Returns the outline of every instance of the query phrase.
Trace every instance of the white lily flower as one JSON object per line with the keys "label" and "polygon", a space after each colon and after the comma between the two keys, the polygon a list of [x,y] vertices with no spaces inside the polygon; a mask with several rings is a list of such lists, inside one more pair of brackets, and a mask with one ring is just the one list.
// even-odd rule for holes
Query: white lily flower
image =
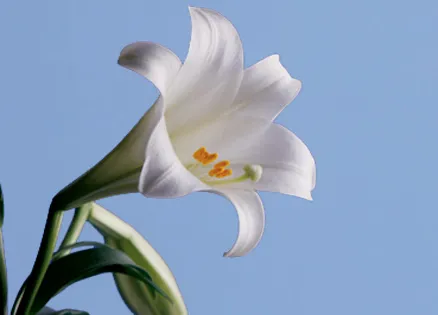
{"label": "white lily flower", "polygon": [[263,234],[265,218],[263,205],[256,190],[276,192],[293,195],[311,200],[311,192],[315,186],[315,165],[313,157],[303,142],[289,130],[272,122],[282,109],[294,99],[301,87],[300,81],[293,79],[281,64],[278,55],[269,56],[247,69],[243,69],[243,49],[237,31],[227,19],[215,11],[191,7],[192,33],[188,55],[183,65],[174,53],[160,45],[149,42],[135,42],[122,50],[119,60],[120,65],[136,72],[151,81],[160,91],[160,97],[118,146],[94,167],[58,194],[53,201],[61,210],[78,206],[86,202],[118,194],[140,192],[148,197],[171,198],[183,196],[196,191],[205,191],[219,194],[229,199],[237,209],[239,220],[239,233],[236,243],[224,256],[242,256],[254,248]]}
{"label": "white lily flower", "polygon": [[183,315],[188,314],[184,301],[175,279],[171,271],[163,259],[147,241],[131,226],[118,217],[94,202],[88,220],[101,234],[104,238],[106,244],[125,253],[139,266],[148,272],[155,284],[167,294],[171,301],[170,302],[160,294],[153,294],[147,286],[142,282],[129,276],[115,273],[114,278],[120,294],[123,299],[133,314],[142,315]]}

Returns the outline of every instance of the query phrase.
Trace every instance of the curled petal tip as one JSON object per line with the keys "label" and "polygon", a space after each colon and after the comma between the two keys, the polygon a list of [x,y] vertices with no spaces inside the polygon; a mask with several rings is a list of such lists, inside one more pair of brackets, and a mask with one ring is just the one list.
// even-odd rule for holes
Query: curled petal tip
{"label": "curled petal tip", "polygon": [[189,6],[188,9],[189,9],[189,13],[190,15],[198,10],[199,8],[191,6]]}
{"label": "curled petal tip", "polygon": [[135,59],[139,57],[135,53],[131,52],[132,53],[121,54],[116,62],[120,65],[125,65],[127,62],[135,60]]}
{"label": "curled petal tip", "polygon": [[302,191],[297,191],[295,195],[299,197],[309,201],[313,201],[312,192],[310,191],[306,192]]}
{"label": "curled petal tip", "polygon": [[312,193],[310,192],[309,191],[307,198],[305,198],[309,201],[313,201]]}
{"label": "curled petal tip", "polygon": [[261,239],[263,234],[265,222],[263,205],[259,196],[255,191],[237,190],[235,191],[227,189],[227,190],[214,190],[209,191],[223,196],[230,200],[236,208],[239,220],[239,230],[237,239],[231,249],[227,252],[223,254],[223,257],[239,257],[247,255],[250,252],[257,246]]}
{"label": "curled petal tip", "polygon": [[239,255],[234,255],[229,252],[224,252],[223,255],[224,258],[233,258],[242,257]]}

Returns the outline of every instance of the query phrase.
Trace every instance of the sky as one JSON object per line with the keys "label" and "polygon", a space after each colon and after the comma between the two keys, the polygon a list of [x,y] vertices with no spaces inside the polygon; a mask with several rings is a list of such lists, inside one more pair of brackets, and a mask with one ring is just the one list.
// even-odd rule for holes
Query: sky
{"label": "sky", "polygon": [[[233,22],[243,42],[246,67],[276,52],[292,76],[302,81],[303,87],[298,97],[282,113],[276,121],[296,133],[309,147],[317,163],[317,183],[312,202],[276,193],[261,193],[267,215],[265,235],[257,248],[244,258],[222,258],[222,253],[231,247],[237,234],[237,216],[232,204],[218,196],[198,192],[179,199],[148,199],[139,194],[125,195],[102,200],[101,204],[134,226],[160,253],[174,273],[190,313],[194,315],[273,314],[327,315],[412,314],[438,314],[438,216],[436,204],[438,171],[437,120],[438,45],[436,39],[438,27],[438,2],[430,0],[358,0],[189,1],[179,0],[9,1],[0,1],[0,136],[0,180],[5,194],[6,210],[4,232],[11,304],[21,284],[31,270],[41,238],[50,200],[57,192],[92,166],[114,147],[153,103],[158,94],[153,85],[115,63],[124,45],[141,40],[153,41],[171,48],[183,61],[187,52],[191,30],[188,5],[216,9]],[[96,314],[131,314],[119,297],[111,275],[102,275],[72,286],[48,303],[53,308],[77,308]],[[102,240],[90,226],[86,226],[80,240]],[[66,213],[62,231],[66,230],[72,211]]]}

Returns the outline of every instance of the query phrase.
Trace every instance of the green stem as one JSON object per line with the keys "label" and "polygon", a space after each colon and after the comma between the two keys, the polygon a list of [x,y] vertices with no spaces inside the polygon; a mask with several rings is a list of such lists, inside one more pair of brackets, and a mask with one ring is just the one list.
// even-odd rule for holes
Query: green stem
{"label": "green stem", "polygon": [[[71,222],[67,232],[60,246],[60,249],[67,246],[73,245],[77,241],[88,218],[92,208],[92,204],[88,203],[83,205],[75,210],[74,216]],[[58,259],[70,253],[70,249],[61,253],[58,257]]]}
{"label": "green stem", "polygon": [[228,184],[233,183],[237,183],[245,180],[251,178],[245,173],[239,177],[232,179],[220,180],[203,180],[204,183],[211,186]]}
{"label": "green stem", "polygon": [[17,311],[17,308],[22,299],[23,294],[26,287],[27,282],[25,281],[24,281],[17,295],[15,300],[11,311],[11,315],[16,315]]}
{"label": "green stem", "polygon": [[109,211],[98,204],[94,202],[91,205],[91,211],[89,215],[88,222],[103,236],[109,236],[117,240],[124,238],[129,239],[131,236],[131,231],[124,225],[120,225],[120,219]]}
{"label": "green stem", "polygon": [[0,228],[0,292],[0,305],[2,305],[2,307],[0,311],[2,315],[7,315],[8,310],[7,309],[7,298],[8,294],[7,281],[7,274],[5,256],[4,248],[3,243],[3,237],[1,227]]}
{"label": "green stem", "polygon": [[29,314],[33,302],[50,263],[56,244],[57,238],[61,225],[63,214],[63,212],[56,210],[52,201],[49,211],[41,243],[33,268],[27,280],[27,282],[22,299],[18,306],[17,315],[25,315]]}
{"label": "green stem", "polygon": [[0,307],[1,305],[0,311],[2,315],[7,315],[7,298],[8,294],[7,275],[5,255],[3,240],[2,230],[4,217],[4,204],[2,190],[0,185]]}

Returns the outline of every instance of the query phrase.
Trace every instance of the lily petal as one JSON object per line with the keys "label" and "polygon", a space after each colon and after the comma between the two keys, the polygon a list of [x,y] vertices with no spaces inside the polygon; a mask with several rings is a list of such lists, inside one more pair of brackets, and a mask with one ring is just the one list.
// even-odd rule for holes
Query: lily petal
{"label": "lily petal", "polygon": [[247,182],[231,185],[230,187],[250,189],[250,188],[263,191],[278,192],[285,194],[294,195],[306,199],[311,200],[311,191],[315,188],[316,173],[315,162],[308,148],[297,136],[287,129],[280,125],[272,123],[265,133],[255,142],[251,146],[239,151],[235,151],[231,159],[234,163],[241,164],[254,164],[262,166],[263,172],[260,180],[255,183]]}
{"label": "lily petal", "polygon": [[199,124],[200,121],[207,120],[217,117],[227,108],[231,106],[240,86],[243,75],[243,48],[238,34],[232,23],[220,14],[212,10],[191,7],[190,12],[192,23],[192,32],[189,50],[187,57],[177,76],[173,82],[166,96],[166,120],[171,135],[183,127]]}
{"label": "lily petal", "polygon": [[150,42],[135,42],[123,48],[120,54],[118,61],[119,65],[131,70],[145,77],[152,82],[159,90],[162,95],[165,95],[166,90],[170,85],[173,80],[180,69],[182,64],[179,58],[170,50],[158,44]]}
{"label": "lily petal", "polygon": [[207,186],[185,168],[181,163],[173,148],[172,144],[169,138],[164,119],[162,118],[151,136],[146,149],[145,162],[140,176],[139,189],[141,193],[148,197],[165,198],[171,198],[183,196],[192,192],[205,189]]}
{"label": "lily petal", "polygon": [[[137,192],[140,174],[144,161],[144,154],[148,139],[162,118],[164,113],[163,97],[159,98],[134,127],[116,147],[96,165],[56,195],[53,202],[60,211],[80,206],[87,202],[123,193]],[[150,44],[133,44],[124,49],[119,60],[121,65],[140,73],[148,79],[159,89],[162,95],[167,89],[166,84],[170,84],[172,78],[176,75],[179,59],[162,46]],[[135,57],[130,60],[129,53],[136,52],[138,60],[134,63]]]}
{"label": "lily petal", "polygon": [[288,104],[292,102],[299,92],[301,88],[301,82],[291,77],[287,70],[281,64],[278,55],[273,55],[264,59],[245,70],[243,80],[235,100],[235,109],[248,115],[264,118],[273,121]]}
{"label": "lily petal", "polygon": [[224,253],[224,257],[237,257],[246,255],[257,246],[264,232],[265,220],[264,208],[261,200],[259,196],[255,191],[241,190],[222,189],[220,190],[209,191],[223,196],[230,200],[237,210],[239,221],[239,230],[237,239],[234,245],[228,252]]}
{"label": "lily petal", "polygon": [[220,159],[230,159],[238,152],[250,146],[258,140],[269,127],[271,122],[267,120],[243,115],[239,113],[233,115],[221,117],[210,123],[201,126],[188,132],[176,135],[171,139],[176,152],[179,157],[184,163],[188,163],[193,159],[192,154],[198,149],[203,146],[210,152],[214,152],[218,153]]}

